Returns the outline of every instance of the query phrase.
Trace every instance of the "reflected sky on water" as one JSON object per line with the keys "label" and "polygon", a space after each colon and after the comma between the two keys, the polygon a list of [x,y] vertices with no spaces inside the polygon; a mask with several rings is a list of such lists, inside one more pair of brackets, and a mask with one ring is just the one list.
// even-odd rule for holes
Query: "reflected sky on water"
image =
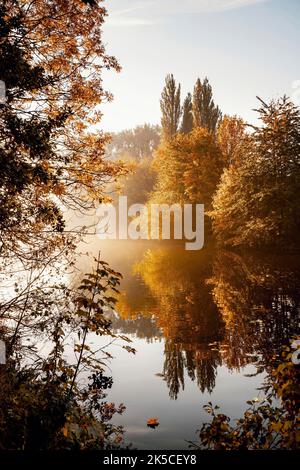
{"label": "reflected sky on water", "polygon": [[[202,408],[209,401],[222,407],[222,411],[234,418],[239,418],[246,406],[246,401],[258,395],[260,387],[272,358],[299,330],[300,294],[299,257],[294,255],[261,254],[253,253],[244,254],[207,248],[198,252],[187,252],[182,245],[171,242],[113,242],[94,240],[83,248],[95,254],[101,249],[101,256],[124,276],[116,312],[112,315],[114,330],[130,337],[137,352],[135,356],[116,346],[112,351],[114,358],[110,365],[114,383],[108,399],[125,403],[127,409],[122,417],[115,418],[115,422],[125,425],[127,441],[139,448],[154,449],[183,449],[188,447],[186,440],[195,440],[196,432],[209,417]],[[160,425],[154,430],[146,427],[146,421],[151,417],[158,418]],[[87,270],[86,260],[82,257],[80,269]],[[259,364],[260,374],[256,375],[255,364]]]}

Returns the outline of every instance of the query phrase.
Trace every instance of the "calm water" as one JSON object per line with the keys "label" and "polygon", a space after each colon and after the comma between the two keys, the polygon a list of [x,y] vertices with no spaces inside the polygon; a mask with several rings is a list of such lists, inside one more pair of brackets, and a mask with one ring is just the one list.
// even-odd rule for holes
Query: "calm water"
{"label": "calm water", "polygon": [[[299,330],[300,280],[299,256],[244,254],[218,251],[207,248],[199,252],[186,252],[183,247],[172,242],[108,242],[99,240],[87,245],[84,249],[97,254],[100,248],[102,257],[123,274],[122,290],[113,324],[115,330],[130,337],[138,353],[134,356],[115,345],[111,351],[114,357],[110,364],[114,384],[108,398],[117,403],[123,402],[128,407],[123,416],[114,418],[114,422],[126,427],[126,443],[131,442],[135,447],[149,449],[185,449],[188,445],[186,440],[196,440],[196,432],[209,417],[203,410],[203,405],[210,401],[221,406],[222,411],[234,418],[239,418],[246,406],[246,401],[259,395],[259,389],[264,377],[264,372],[256,375],[255,361],[259,360],[264,367],[268,367],[271,356]],[[160,425],[155,430],[147,428],[146,423],[151,416],[158,418]]]}

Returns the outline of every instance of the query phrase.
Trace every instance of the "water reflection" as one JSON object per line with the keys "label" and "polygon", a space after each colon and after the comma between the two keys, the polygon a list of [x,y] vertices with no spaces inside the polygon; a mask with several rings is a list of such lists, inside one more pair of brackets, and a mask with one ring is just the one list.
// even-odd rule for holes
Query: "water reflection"
{"label": "water reflection", "polygon": [[267,366],[272,357],[280,351],[282,345],[287,344],[294,334],[299,331],[300,273],[299,258],[292,255],[270,255],[246,254],[242,255],[234,253],[222,252],[216,255],[214,261],[213,276],[209,283],[213,286],[213,293],[215,301],[221,313],[226,325],[225,343],[227,347],[227,351],[223,358],[228,368],[238,368],[252,361],[254,357],[258,356],[261,362]]}
{"label": "water reflection", "polygon": [[180,246],[169,245],[148,250],[132,258],[131,271],[125,278],[123,289],[117,308],[119,315],[114,321],[115,328],[127,334],[132,333],[149,341],[164,340],[164,363],[162,367],[162,377],[168,385],[170,397],[175,400],[185,385],[185,375],[196,381],[201,392],[213,392],[219,365],[224,365],[231,370],[239,370],[246,365],[259,360],[261,367],[266,368],[272,357],[299,330],[300,302],[299,258],[294,256],[243,254],[205,250],[198,252],[187,252]]}

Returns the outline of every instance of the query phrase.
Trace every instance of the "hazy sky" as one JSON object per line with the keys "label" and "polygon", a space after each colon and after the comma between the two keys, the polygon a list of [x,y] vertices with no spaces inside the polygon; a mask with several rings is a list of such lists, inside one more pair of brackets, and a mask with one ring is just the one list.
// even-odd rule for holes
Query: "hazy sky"
{"label": "hazy sky", "polygon": [[203,78],[207,75],[214,89],[215,102],[221,107],[223,113],[240,115],[250,122],[255,122],[256,113],[251,110],[257,106],[256,94],[265,99],[285,94],[294,95],[293,82],[300,79],[299,49],[300,41],[300,0],[106,0],[105,3],[110,15],[104,29],[104,38],[108,52],[117,57],[123,69],[120,74],[110,73],[105,74],[105,85],[114,95],[114,102],[103,106],[103,129],[110,131],[116,131],[146,122],[160,123],[159,101],[166,73],[173,73],[182,86],[183,95],[192,90],[197,77]]}

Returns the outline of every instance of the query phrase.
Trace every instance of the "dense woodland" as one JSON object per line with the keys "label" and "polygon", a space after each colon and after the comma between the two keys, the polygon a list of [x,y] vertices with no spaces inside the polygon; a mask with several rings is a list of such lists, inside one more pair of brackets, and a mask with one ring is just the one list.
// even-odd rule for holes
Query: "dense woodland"
{"label": "dense woodland", "polygon": [[207,222],[207,234],[212,235],[220,245],[231,247],[269,248],[276,246],[287,249],[296,249],[300,220],[298,203],[300,192],[300,110],[286,97],[266,104],[260,97],[257,111],[260,125],[253,126],[237,116],[223,115],[214,101],[212,88],[207,78],[202,81],[198,78],[193,91],[181,103],[181,85],[177,85],[173,75],[168,75],[161,97],[161,119],[160,140],[158,128],[145,125],[130,131],[121,132],[113,137],[110,154],[124,156],[135,162],[135,173],[127,178],[124,187],[124,194],[128,194],[130,202],[169,203],[205,203]]}
{"label": "dense woodland", "polygon": [[[101,131],[101,113],[98,106],[112,98],[102,83],[103,69],[121,71],[117,60],[106,53],[102,38],[102,28],[106,15],[102,2],[77,0],[0,0],[0,81],[5,84],[5,96],[0,103],[0,270],[1,281],[0,338],[6,345],[6,364],[0,364],[0,449],[111,449],[122,445],[123,429],[112,424],[113,415],[124,412],[125,406],[106,402],[106,394],[114,379],[107,375],[105,365],[112,352],[107,346],[95,351],[89,341],[90,335],[107,337],[107,344],[116,342],[131,354],[136,352],[126,335],[116,333],[107,312],[114,310],[117,302],[122,316],[131,315],[125,301],[118,298],[121,275],[99,257],[90,261],[90,272],[77,282],[70,283],[68,279],[76,273],[76,247],[88,229],[68,230],[64,215],[68,210],[85,214],[111,199],[111,188],[117,185],[129,198],[129,203],[205,203],[208,237],[224,247],[296,249],[300,223],[300,111],[287,97],[268,103],[258,98],[260,126],[252,126],[236,116],[225,116],[214,102],[212,88],[207,78],[197,80],[193,91],[182,100],[180,86],[172,75],[167,76],[161,98],[161,125],[145,125],[110,136]],[[152,292],[153,304],[157,304],[159,289],[163,292],[158,326],[166,336],[166,359],[164,371],[171,396],[175,397],[183,383],[183,371],[186,366],[189,376],[196,377],[201,390],[212,390],[215,378],[215,367],[224,360],[233,367],[240,367],[241,355],[237,351],[243,348],[252,353],[246,304],[251,302],[251,293],[232,286],[230,299],[223,283],[233,284],[225,255],[218,257],[212,274],[204,264],[200,276],[200,289],[188,277],[194,263],[190,258],[176,262],[172,269],[188,288],[189,295],[178,296],[176,279],[166,287],[168,260],[149,256],[136,268]],[[222,360],[219,354],[209,355],[200,341],[198,305],[207,296],[211,309],[206,330],[210,331],[212,341],[222,338],[229,352]],[[298,418],[298,397],[293,387],[280,412],[268,409],[270,426],[287,420],[293,428]],[[188,349],[182,339],[185,315],[192,323],[193,347]],[[279,447],[295,447],[300,439],[285,428]],[[242,334],[240,344],[232,344],[233,315],[239,316]],[[280,383],[290,380],[294,386],[299,377],[289,362],[289,368]],[[202,437],[208,447],[215,445],[208,427]],[[229,434],[227,448],[237,446],[234,434]],[[230,269],[240,269],[239,258],[235,258]],[[214,425],[224,431],[221,418],[216,417]],[[152,265],[158,265],[159,280],[153,274]],[[211,283],[210,293],[204,289],[204,280]],[[253,446],[261,446],[253,433]],[[257,268],[249,260],[250,272]],[[279,364],[274,362],[269,377]],[[265,341],[262,333],[256,341]],[[282,426],[273,429],[281,434]],[[275,291],[279,293],[274,275]],[[212,292],[216,303],[209,299]],[[79,381],[82,373],[86,380]]]}

